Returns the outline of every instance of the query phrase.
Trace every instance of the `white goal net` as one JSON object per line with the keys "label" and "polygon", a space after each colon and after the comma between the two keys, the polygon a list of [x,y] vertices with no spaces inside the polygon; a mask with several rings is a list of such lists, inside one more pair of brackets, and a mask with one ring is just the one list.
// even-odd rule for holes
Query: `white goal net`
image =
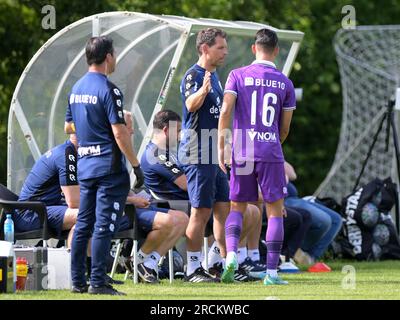
{"label": "white goal net", "polygon": [[[333,164],[326,178],[315,192],[315,196],[326,197],[332,197],[339,201],[352,191],[376,132],[385,113],[390,98],[394,95],[396,88],[400,86],[400,26],[364,26],[351,30],[340,29],[334,39],[334,46],[340,71],[343,99],[342,124],[338,146]],[[385,121],[360,182],[360,186],[377,177],[382,179],[391,176],[396,181],[396,168],[392,130],[390,134],[389,147],[387,153],[385,140],[387,123]],[[398,116],[396,110],[394,114],[396,123],[398,123]]]}

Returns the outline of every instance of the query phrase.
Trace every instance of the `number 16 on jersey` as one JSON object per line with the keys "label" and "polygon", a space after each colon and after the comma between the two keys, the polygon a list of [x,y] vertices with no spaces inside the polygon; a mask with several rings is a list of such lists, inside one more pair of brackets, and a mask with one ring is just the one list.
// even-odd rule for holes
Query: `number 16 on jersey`
{"label": "number 16 on jersey", "polygon": [[[271,92],[265,94],[263,98],[262,111],[262,121],[263,125],[267,127],[271,127],[273,123],[275,114],[275,108],[271,105],[269,103],[276,105],[277,101],[277,95]],[[254,90],[252,94],[251,109],[251,125],[256,125],[257,111],[257,90]]]}

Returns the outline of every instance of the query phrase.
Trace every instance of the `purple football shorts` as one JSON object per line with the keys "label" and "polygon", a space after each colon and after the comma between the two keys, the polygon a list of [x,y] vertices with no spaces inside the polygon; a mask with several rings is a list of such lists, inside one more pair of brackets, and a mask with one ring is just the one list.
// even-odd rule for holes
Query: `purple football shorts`
{"label": "purple football shorts", "polygon": [[233,160],[230,181],[230,200],[237,202],[252,202],[258,200],[258,185],[260,189],[265,202],[272,203],[287,196],[287,186],[284,169],[284,163],[251,162],[237,163]]}

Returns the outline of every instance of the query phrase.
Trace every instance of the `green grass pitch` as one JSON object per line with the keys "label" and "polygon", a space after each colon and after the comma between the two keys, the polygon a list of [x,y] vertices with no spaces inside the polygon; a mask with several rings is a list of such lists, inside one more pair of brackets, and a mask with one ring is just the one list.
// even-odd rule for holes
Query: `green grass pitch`
{"label": "green grass pitch", "polygon": [[[326,299],[400,299],[400,261],[370,262],[338,261],[328,262],[332,269],[331,273],[309,273],[305,271],[299,274],[283,274],[282,277],[290,283],[286,286],[264,286],[262,281],[249,283],[231,284],[191,284],[176,279],[171,285],[168,280],[162,280],[160,285],[133,284],[132,280],[128,280],[124,285],[116,286],[119,290],[127,293],[127,297],[95,296],[84,294],[73,294],[66,290],[34,292],[19,292],[15,294],[0,294],[0,300],[21,299],[60,300],[71,299],[115,299],[138,300],[181,300],[185,299],[196,300],[223,300],[227,299],[238,300],[261,300]],[[124,275],[117,275],[117,279],[122,279]],[[355,273],[347,271],[355,269]]]}

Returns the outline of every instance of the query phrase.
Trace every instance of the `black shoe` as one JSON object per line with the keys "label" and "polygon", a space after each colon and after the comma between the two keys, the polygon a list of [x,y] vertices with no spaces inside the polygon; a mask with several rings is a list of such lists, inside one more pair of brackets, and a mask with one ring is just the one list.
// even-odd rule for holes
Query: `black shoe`
{"label": "black shoe", "polygon": [[147,283],[154,284],[159,283],[158,276],[156,270],[154,270],[145,266],[144,263],[140,263],[138,266],[138,273],[139,277],[142,282]]}
{"label": "black shoe", "polygon": [[87,293],[88,291],[88,285],[83,285],[85,286],[72,286],[71,292],[74,293],[81,293],[79,294]]}
{"label": "black shoe", "polygon": [[208,272],[212,275],[218,278],[220,278],[223,272],[223,268],[222,263],[216,263],[211,267],[209,268]]}
{"label": "black shoe", "polygon": [[252,259],[248,257],[239,265],[241,269],[243,269],[249,272],[254,270],[255,271],[264,271],[266,270],[261,268],[261,267],[251,260]]}
{"label": "black shoe", "polygon": [[245,271],[251,276],[260,279],[265,277],[266,271],[266,265],[262,265],[261,263],[252,261],[251,258],[247,257],[244,261],[244,262],[239,265],[239,269],[241,269]]}
{"label": "black shoe", "polygon": [[258,261],[255,261],[254,264],[260,268],[266,270],[267,267],[266,264],[262,263],[259,259]]}
{"label": "black shoe", "polygon": [[239,282],[246,282],[257,281],[261,279],[252,276],[244,269],[239,267],[239,269],[235,271],[234,276],[234,281]]}
{"label": "black shoe", "polygon": [[124,284],[124,281],[117,280],[110,277],[111,276],[106,275],[105,278],[106,283],[107,283],[111,285],[120,285]]}
{"label": "black shoe", "polygon": [[[116,280],[107,275],[105,275],[105,282],[106,284],[115,285],[120,285],[124,284],[124,281]],[[87,286],[91,285],[90,284],[90,278],[87,277]]]}
{"label": "black shoe", "polygon": [[186,282],[194,282],[192,283],[207,282],[209,283],[214,282],[220,282],[220,279],[217,277],[212,275],[201,267],[198,267],[190,276],[186,276],[185,279]]}
{"label": "black shoe", "polygon": [[111,295],[126,296],[126,294],[122,292],[120,292],[114,289],[110,284],[106,284],[106,285],[98,287],[89,286],[88,292],[89,294],[102,295]]}

